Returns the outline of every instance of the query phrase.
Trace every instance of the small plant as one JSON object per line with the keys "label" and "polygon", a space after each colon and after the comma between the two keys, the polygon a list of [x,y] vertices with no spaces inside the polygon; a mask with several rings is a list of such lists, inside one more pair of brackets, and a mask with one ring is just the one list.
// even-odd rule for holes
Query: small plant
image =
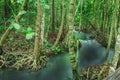
{"label": "small plant", "polygon": [[28,40],[33,38],[35,34],[33,31],[34,30],[30,27],[26,28],[28,29],[23,28],[22,32],[26,35],[26,39]]}

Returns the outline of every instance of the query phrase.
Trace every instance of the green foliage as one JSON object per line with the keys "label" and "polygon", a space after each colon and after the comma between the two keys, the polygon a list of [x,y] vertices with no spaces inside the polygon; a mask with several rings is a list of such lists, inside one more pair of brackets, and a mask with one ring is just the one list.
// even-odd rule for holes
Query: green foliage
{"label": "green foliage", "polygon": [[[29,26],[26,30],[26,28],[22,28],[22,32],[26,35],[26,39],[28,39],[28,40],[33,38],[35,34],[33,31],[34,30],[30,27]],[[21,30],[21,26],[20,25],[16,23],[12,23],[10,26],[11,29],[14,28],[16,29],[16,33]]]}
{"label": "green foliage", "polygon": [[21,4],[25,1],[23,0],[17,0],[18,1],[16,2]]}
{"label": "green foliage", "polygon": [[79,24],[80,19],[80,15],[77,11],[75,18],[75,23]]}
{"label": "green foliage", "polygon": [[60,46],[58,44],[54,49],[54,51],[58,53],[62,51]]}
{"label": "green foliage", "polygon": [[34,30],[30,27],[26,28],[28,29],[23,28],[22,32],[26,35],[26,39],[28,39],[28,40],[33,38],[35,34],[33,31]]}
{"label": "green foliage", "polygon": [[118,29],[118,33],[120,34],[120,26]]}
{"label": "green foliage", "polygon": [[[44,45],[47,49],[47,46],[49,48],[53,46],[53,43],[50,42],[46,40],[44,40]],[[56,53],[60,53],[62,50],[60,46],[59,45],[55,45],[57,46],[52,50],[55,51]]]}
{"label": "green foliage", "polygon": [[51,47],[53,44],[46,40],[44,40],[44,46],[49,47]]}
{"label": "green foliage", "polygon": [[15,23],[13,24],[12,24],[15,29],[18,30],[22,27],[18,24],[16,23]]}
{"label": "green foliage", "polygon": [[27,34],[26,35],[26,39],[32,39],[34,35],[34,32],[31,33]]}
{"label": "green foliage", "polygon": [[19,16],[27,13],[27,12],[23,10],[24,11],[20,11],[18,15],[19,15]]}
{"label": "green foliage", "polygon": [[44,8],[45,9],[49,9],[50,8],[49,5],[46,4],[45,0],[41,0],[41,3]]}
{"label": "green foliage", "polygon": [[5,26],[0,26],[0,31],[2,31],[4,27]]}
{"label": "green foliage", "polygon": [[13,35],[10,35],[9,40],[11,40],[8,42],[12,43],[10,41],[13,41],[14,39]]}
{"label": "green foliage", "polygon": [[14,4],[14,0],[10,0],[12,4],[13,2]]}
{"label": "green foliage", "polygon": [[32,28],[30,27],[29,26],[26,30],[25,27],[22,32],[25,34],[28,34],[32,32]]}
{"label": "green foliage", "polygon": [[78,31],[74,31],[73,34],[75,39],[77,40],[81,39],[79,40],[87,40],[89,36],[89,35],[84,34],[86,33],[81,32],[79,33]]}
{"label": "green foliage", "polygon": [[17,30],[18,30],[22,27],[20,25],[16,23],[12,23],[10,26],[11,29],[14,28]]}

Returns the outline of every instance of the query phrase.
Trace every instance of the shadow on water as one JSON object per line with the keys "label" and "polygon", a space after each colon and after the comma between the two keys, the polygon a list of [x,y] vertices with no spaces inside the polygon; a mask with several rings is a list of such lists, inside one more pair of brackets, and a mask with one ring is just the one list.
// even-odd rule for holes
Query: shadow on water
{"label": "shadow on water", "polygon": [[[96,65],[103,64],[105,62],[106,56],[106,48],[104,47],[95,40],[82,40],[80,41],[81,43],[81,47],[79,50],[78,58],[79,56],[78,61],[78,70],[81,71],[82,69],[91,65]],[[114,50],[112,49],[110,49],[109,52],[108,58],[107,58],[110,63],[111,61],[113,56]]]}
{"label": "shadow on water", "polygon": [[[31,72],[24,70],[20,71],[5,69],[0,70],[0,80],[71,80],[71,79],[73,76],[70,62],[69,55],[69,54],[65,53],[67,54],[61,54],[51,57],[48,62],[46,66],[46,67],[39,71],[35,72]],[[106,48],[104,47],[96,41],[95,40],[91,40],[89,41],[85,41],[81,42],[82,44],[82,48],[81,46],[78,58],[78,69],[79,71],[84,68],[91,65],[101,64],[104,63],[105,59],[106,52]],[[108,61],[112,60],[113,52],[112,48],[109,53]],[[92,55],[94,56],[91,56]]]}

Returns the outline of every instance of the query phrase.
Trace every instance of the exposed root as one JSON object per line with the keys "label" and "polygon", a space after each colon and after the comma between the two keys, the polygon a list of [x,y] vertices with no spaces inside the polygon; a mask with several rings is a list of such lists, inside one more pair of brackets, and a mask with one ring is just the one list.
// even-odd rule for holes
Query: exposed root
{"label": "exposed root", "polygon": [[3,56],[0,56],[0,68],[2,68],[5,63],[5,60]]}
{"label": "exposed root", "polygon": [[5,67],[10,68],[14,68],[18,70],[21,69],[25,69],[36,70],[40,69],[45,66],[48,59],[46,56],[39,56],[41,57],[37,60],[35,59],[33,55],[29,53],[30,54],[26,53],[22,54],[23,53],[16,53],[18,54],[14,53],[15,54],[11,53],[9,54],[7,54],[0,56],[0,68]]}

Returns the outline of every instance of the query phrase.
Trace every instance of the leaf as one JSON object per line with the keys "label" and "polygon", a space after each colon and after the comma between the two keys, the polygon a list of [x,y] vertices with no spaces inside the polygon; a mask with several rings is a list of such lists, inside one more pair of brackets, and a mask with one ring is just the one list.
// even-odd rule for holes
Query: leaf
{"label": "leaf", "polygon": [[49,5],[45,5],[44,7],[45,9],[49,9],[50,8]]}
{"label": "leaf", "polygon": [[27,31],[24,27],[22,31],[24,34],[27,34]]}
{"label": "leaf", "polygon": [[19,14],[20,15],[26,14],[26,11],[22,10],[24,11],[20,11]]}
{"label": "leaf", "polygon": [[11,29],[14,28],[13,24],[10,24],[9,28]]}
{"label": "leaf", "polygon": [[26,39],[28,39],[28,40],[33,38],[34,34],[34,32],[33,32],[31,33],[30,33],[26,35]]}
{"label": "leaf", "polygon": [[28,27],[27,30],[27,32],[32,32],[32,28],[30,27]]}
{"label": "leaf", "polygon": [[120,28],[118,28],[118,32],[120,35]]}
{"label": "leaf", "polygon": [[45,3],[45,0],[41,0],[41,3]]}
{"label": "leaf", "polygon": [[0,26],[0,32],[4,27],[5,26]]}
{"label": "leaf", "polygon": [[16,23],[14,23],[13,26],[16,30],[19,30],[20,29],[20,25]]}

